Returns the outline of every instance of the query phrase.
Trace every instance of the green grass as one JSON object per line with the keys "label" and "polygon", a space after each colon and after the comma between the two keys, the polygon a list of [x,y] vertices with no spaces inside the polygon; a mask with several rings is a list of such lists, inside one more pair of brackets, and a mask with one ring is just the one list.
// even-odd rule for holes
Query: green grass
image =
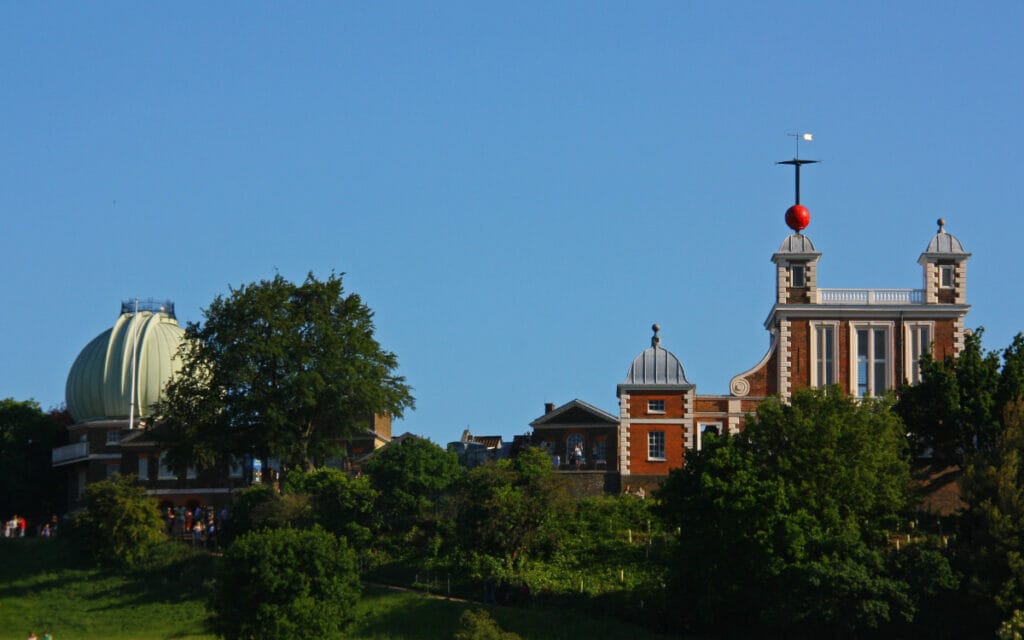
{"label": "green grass", "polygon": [[[190,549],[175,542],[165,548],[161,560],[146,569],[124,572],[85,566],[68,547],[54,540],[0,540],[0,640],[23,640],[31,629],[40,636],[49,630],[56,640],[211,640],[216,637],[205,631],[204,582],[210,579],[212,558],[204,554],[193,554]],[[356,622],[347,635],[356,640],[436,640],[453,637],[463,610],[476,605],[429,597],[416,593],[367,588],[356,612]],[[543,607],[490,607],[490,613],[504,629],[516,632],[527,640],[551,640],[587,638],[597,640],[631,639],[654,640],[659,637],[613,619]]]}

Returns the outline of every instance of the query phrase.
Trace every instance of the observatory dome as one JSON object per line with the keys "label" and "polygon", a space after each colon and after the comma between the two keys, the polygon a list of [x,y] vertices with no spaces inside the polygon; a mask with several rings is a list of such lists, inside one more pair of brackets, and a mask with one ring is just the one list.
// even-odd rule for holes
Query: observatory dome
{"label": "observatory dome", "polygon": [[130,412],[133,363],[132,353],[134,344],[136,381],[136,415],[143,418],[150,414],[152,405],[160,400],[163,388],[181,366],[177,354],[185,333],[174,318],[173,303],[148,304],[136,313],[128,303],[122,305],[122,312],[112,328],[106,330],[87,344],[73,363],[66,383],[66,403],[68,411],[76,422],[103,419],[127,419]]}

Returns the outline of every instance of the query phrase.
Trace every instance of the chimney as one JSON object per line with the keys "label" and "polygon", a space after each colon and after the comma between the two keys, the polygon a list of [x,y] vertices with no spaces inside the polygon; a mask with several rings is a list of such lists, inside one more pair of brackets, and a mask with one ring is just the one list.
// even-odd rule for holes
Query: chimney
{"label": "chimney", "polygon": [[555,404],[553,403],[545,403],[544,406],[544,410],[545,414],[551,413],[555,408]]}

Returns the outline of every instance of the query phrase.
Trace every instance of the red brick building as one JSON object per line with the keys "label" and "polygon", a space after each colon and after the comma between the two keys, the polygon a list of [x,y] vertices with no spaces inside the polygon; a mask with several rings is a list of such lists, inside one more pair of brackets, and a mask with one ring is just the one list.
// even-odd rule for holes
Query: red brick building
{"label": "red brick building", "polygon": [[788,399],[796,390],[837,385],[852,396],[876,396],[903,383],[918,383],[920,355],[930,352],[934,358],[957,355],[964,347],[966,304],[966,267],[969,256],[958,239],[947,232],[940,218],[938,231],[918,258],[924,285],[918,289],[831,289],[818,287],[818,266],[821,255],[809,237],[797,231],[786,237],[772,258],[776,274],[776,299],[764,324],[771,338],[769,349],[755,366],[731,379],[728,395],[698,395],[696,385],[687,379],[680,359],[660,345],[659,326],[654,324],[651,346],[635,357],[617,391],[619,411],[616,417],[577,399],[561,407],[546,406],[545,414],[533,422],[535,444],[542,441],[560,460],[563,471],[578,471],[570,456],[578,443],[584,452],[602,450],[601,458],[586,457],[579,469],[618,474],[620,487],[653,487],[672,469],[684,465],[687,450],[700,449],[703,435],[709,432],[736,434],[761,401],[774,394]]}

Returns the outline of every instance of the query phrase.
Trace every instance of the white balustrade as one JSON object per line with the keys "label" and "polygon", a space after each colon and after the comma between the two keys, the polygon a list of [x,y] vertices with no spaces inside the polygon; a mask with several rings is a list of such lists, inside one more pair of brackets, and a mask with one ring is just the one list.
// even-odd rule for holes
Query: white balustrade
{"label": "white balustrade", "polygon": [[925,297],[923,289],[832,289],[818,288],[818,303],[825,305],[913,305],[924,304]]}

